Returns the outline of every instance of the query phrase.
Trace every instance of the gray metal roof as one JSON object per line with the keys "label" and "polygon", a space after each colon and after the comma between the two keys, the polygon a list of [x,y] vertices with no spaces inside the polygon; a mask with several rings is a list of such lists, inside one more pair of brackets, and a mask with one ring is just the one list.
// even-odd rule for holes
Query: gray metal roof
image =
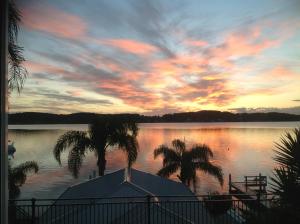
{"label": "gray metal roof", "polygon": [[122,183],[127,182],[123,180],[127,179],[126,176],[126,169],[122,169],[115,172],[99,177],[93,179],[70,187],[59,197],[60,199],[81,198],[95,198],[112,197],[122,186],[122,195],[119,191],[118,197],[133,197],[137,196],[136,191],[132,191],[132,188],[137,188],[137,187],[151,195],[160,196],[186,196],[190,197],[194,195],[190,189],[181,183],[148,173],[134,169],[131,169],[130,174],[130,182],[132,185],[129,189],[127,185],[122,185]]}
{"label": "gray metal roof", "polygon": [[[214,223],[214,219],[212,219],[208,211],[187,186],[181,183],[158,176],[137,170],[131,169],[128,176],[127,170],[123,169],[118,171],[69,187],[51,207],[46,211],[39,221],[47,221],[47,223],[96,223],[108,223],[112,224],[119,223],[133,224],[146,223],[149,214],[151,217],[150,224],[167,222],[174,223]],[[92,198],[92,203],[89,199],[83,200],[78,200],[78,198]],[[151,202],[147,201],[147,195],[151,195]],[[62,199],[75,199],[71,201]],[[69,204],[74,202],[74,207]]]}

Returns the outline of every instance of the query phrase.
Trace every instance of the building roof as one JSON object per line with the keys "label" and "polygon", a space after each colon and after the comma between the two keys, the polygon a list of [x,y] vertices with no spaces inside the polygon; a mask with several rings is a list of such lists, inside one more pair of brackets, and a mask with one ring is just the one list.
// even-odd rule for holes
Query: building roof
{"label": "building roof", "polygon": [[148,173],[134,169],[130,169],[130,179],[127,175],[126,169],[122,169],[115,172],[99,177],[90,180],[70,187],[59,197],[60,199],[85,198],[129,197],[144,196],[148,195],[163,196],[184,196],[193,197],[194,195],[190,189],[181,183]]}
{"label": "building roof", "polygon": [[[47,223],[83,223],[80,221],[85,219],[84,223],[108,223],[112,224],[117,223],[129,223],[133,224],[144,223],[158,224],[167,221],[171,223],[184,223],[188,224],[195,223],[214,223],[208,211],[187,186],[181,183],[158,176],[134,169],[129,172],[125,169],[122,169],[104,176],[95,178],[79,184],[69,187],[49,209],[45,212],[40,221],[47,221]],[[150,221],[146,219],[150,216]]]}

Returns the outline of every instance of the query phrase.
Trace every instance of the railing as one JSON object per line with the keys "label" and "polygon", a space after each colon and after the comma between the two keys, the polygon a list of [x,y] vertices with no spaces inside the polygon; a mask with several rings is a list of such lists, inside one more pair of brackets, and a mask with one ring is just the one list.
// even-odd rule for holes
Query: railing
{"label": "railing", "polygon": [[[70,199],[61,199],[53,200],[47,199],[17,200],[9,202],[9,210],[10,224],[24,223],[25,224],[123,224],[160,224],[158,223],[171,224],[214,223],[228,224],[235,223],[245,223],[248,214],[264,217],[265,207],[260,206],[262,202],[251,199],[236,199],[235,195],[225,196],[203,195],[201,196],[180,196],[166,197],[162,196],[156,197],[152,196],[129,198],[92,198]],[[264,203],[272,204],[274,199],[268,198],[264,198]],[[248,204],[256,204],[255,210]]]}
{"label": "railing", "polygon": [[244,181],[232,181],[231,176],[231,174],[229,174],[229,192],[233,192],[234,189],[245,193],[249,191],[250,192],[255,193],[266,193],[267,181],[267,176],[262,176],[259,172],[259,175],[255,176],[244,176]]}

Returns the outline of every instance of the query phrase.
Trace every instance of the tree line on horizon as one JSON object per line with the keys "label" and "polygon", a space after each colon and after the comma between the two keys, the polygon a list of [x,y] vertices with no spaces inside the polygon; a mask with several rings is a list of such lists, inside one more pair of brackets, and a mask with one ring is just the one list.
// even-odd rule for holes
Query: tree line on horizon
{"label": "tree line on horizon", "polygon": [[85,113],[61,114],[42,113],[36,112],[29,112],[9,114],[8,118],[9,124],[90,124],[93,120],[98,119],[112,118],[129,119],[137,123],[181,122],[257,122],[284,121],[300,121],[300,115],[280,113],[275,112],[263,113],[236,113],[216,111],[200,111],[196,112],[191,112],[181,113],[167,114],[159,116],[151,116],[136,114],[125,113],[123,114],[107,114]]}

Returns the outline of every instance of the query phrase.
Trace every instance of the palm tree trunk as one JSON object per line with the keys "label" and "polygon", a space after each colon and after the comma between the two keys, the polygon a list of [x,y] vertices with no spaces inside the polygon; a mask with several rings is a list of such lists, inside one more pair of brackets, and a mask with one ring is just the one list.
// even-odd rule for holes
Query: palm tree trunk
{"label": "palm tree trunk", "polygon": [[97,163],[98,169],[98,174],[99,176],[103,176],[104,174],[104,172],[106,168],[105,150],[101,150],[100,154],[99,152],[98,155],[98,159]]}

